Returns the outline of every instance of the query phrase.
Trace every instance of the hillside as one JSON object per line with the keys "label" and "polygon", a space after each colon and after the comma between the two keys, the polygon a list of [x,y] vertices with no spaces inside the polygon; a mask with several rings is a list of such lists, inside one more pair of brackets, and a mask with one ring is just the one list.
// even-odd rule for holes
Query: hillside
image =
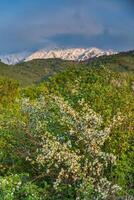
{"label": "hillside", "polygon": [[134,53],[132,50],[131,52],[121,53],[115,55],[105,56],[104,56],[86,61],[82,62],[69,61],[58,59],[39,59],[26,62],[18,64],[13,66],[9,66],[2,63],[0,63],[0,76],[3,77],[8,77],[13,79],[18,80],[21,85],[21,86],[25,86],[30,85],[34,83],[40,82],[42,79],[46,79],[54,74],[67,68],[71,68],[75,66],[80,67],[80,66],[87,67],[97,67],[102,66],[102,65],[115,71],[128,72],[134,72]]}
{"label": "hillside", "polygon": [[5,64],[1,63],[0,64],[0,76],[3,77],[8,77],[13,79],[18,80],[21,86],[25,86],[30,85],[39,81],[43,78],[46,77],[46,78],[70,66],[77,65],[72,61],[65,61],[58,59],[51,59],[43,60],[39,59],[41,60],[34,60],[27,62],[21,63],[13,66],[9,66]]}
{"label": "hillside", "polygon": [[[35,199],[39,199],[44,200],[45,193],[45,200],[61,200],[65,199],[76,200],[77,195],[81,200],[90,199],[108,200],[111,199],[117,200],[122,199],[133,199],[134,195],[134,139],[134,108],[134,76],[130,73],[115,72],[105,67],[91,67],[80,64],[73,64],[71,70],[68,68],[54,75],[48,80],[43,80],[40,84],[34,85],[24,88],[19,88],[17,83],[8,79],[2,79],[0,82],[0,106],[1,112],[0,119],[0,135],[1,141],[0,145],[1,159],[0,171],[1,177],[0,181],[5,195],[12,194],[14,199],[27,199],[34,195]],[[51,64],[56,62],[56,60],[48,60]],[[64,63],[58,60],[57,64]],[[11,192],[14,187],[14,193]]]}
{"label": "hillside", "polygon": [[122,52],[114,55],[104,56],[97,58],[95,58],[85,62],[86,64],[90,66],[91,65],[92,67],[92,65],[97,67],[98,65],[102,65],[106,66],[111,69],[115,71],[122,71],[120,72],[124,71],[127,72],[129,71],[134,72],[134,51],[130,51],[128,52]]}

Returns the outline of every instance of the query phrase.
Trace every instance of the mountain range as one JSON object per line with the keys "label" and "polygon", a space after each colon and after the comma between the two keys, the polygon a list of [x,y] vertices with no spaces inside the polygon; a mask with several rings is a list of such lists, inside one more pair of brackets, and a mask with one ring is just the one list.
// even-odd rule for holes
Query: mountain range
{"label": "mountain range", "polygon": [[26,58],[32,53],[26,52],[21,52],[23,53],[18,53],[10,54],[0,55],[0,58],[1,62],[2,62],[8,65],[14,65],[18,63],[23,62],[25,59]]}
{"label": "mountain range", "polygon": [[1,55],[0,58],[3,63],[10,65],[14,65],[21,62],[25,62],[37,59],[44,59],[55,58],[59,58],[63,60],[70,60],[79,61],[83,61],[87,60],[91,58],[98,57],[105,55],[112,55],[118,53],[111,50],[108,50],[108,51],[96,48],[92,47],[94,48],[76,48],[62,49],[58,49],[48,50],[48,51],[43,49],[30,53],[21,53],[5,55]]}
{"label": "mountain range", "polygon": [[56,58],[48,59],[35,59],[25,62],[21,62],[15,65],[10,65],[11,67],[8,65],[1,62],[0,63],[0,77],[5,77],[13,79],[18,81],[21,86],[23,87],[31,85],[34,83],[38,83],[43,80],[48,80],[48,78],[56,74],[69,68],[70,72],[73,68],[80,68],[84,66],[84,67],[89,68],[94,68],[94,66],[97,70],[98,68],[103,66],[113,71],[124,72],[130,74],[134,74],[134,51],[130,51],[126,52],[122,52],[108,56],[106,55],[98,57],[81,62],[66,60]]}

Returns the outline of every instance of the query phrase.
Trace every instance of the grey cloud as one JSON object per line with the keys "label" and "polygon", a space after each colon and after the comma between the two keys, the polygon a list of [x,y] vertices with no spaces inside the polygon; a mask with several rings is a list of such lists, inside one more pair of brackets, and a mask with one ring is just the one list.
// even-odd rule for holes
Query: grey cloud
{"label": "grey cloud", "polygon": [[133,17],[128,16],[128,12],[125,11],[129,8],[127,3],[126,5],[126,0],[119,1],[113,0],[107,1],[109,0],[64,0],[64,5],[60,6],[58,10],[53,8],[48,10],[43,7],[32,8],[32,0],[30,2],[23,10],[19,10],[15,13],[9,13],[5,12],[5,15],[2,14],[0,21],[0,50],[6,52],[15,51],[32,50],[45,47],[49,48],[57,46],[87,46],[95,46],[103,48],[126,48],[130,48],[134,47],[134,32],[133,28],[134,24]]}

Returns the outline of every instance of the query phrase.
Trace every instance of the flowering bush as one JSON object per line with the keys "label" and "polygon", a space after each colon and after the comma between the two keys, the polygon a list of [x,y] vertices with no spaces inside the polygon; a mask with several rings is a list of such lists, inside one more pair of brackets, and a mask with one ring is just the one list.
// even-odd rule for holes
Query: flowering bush
{"label": "flowering bush", "polygon": [[[50,190],[57,196],[57,199],[63,199],[63,197],[71,195],[69,198],[76,199],[87,199],[91,198],[102,199],[107,199],[117,194],[121,189],[120,187],[109,180],[105,172],[107,171],[116,164],[116,157],[112,154],[103,152],[101,148],[105,141],[108,137],[113,127],[120,125],[123,120],[119,112],[112,120],[108,127],[104,127],[102,117],[94,112],[83,100],[79,101],[80,111],[78,112],[70,106],[68,102],[61,97],[49,95],[46,99],[42,96],[38,99],[34,101],[31,101],[27,99],[23,99],[22,104],[21,111],[24,118],[17,125],[20,129],[15,133],[16,139],[16,143],[15,150],[18,157],[23,159],[25,163],[29,166],[34,178],[34,182],[42,184],[44,181],[51,186]],[[15,120],[12,119],[12,127]]]}
{"label": "flowering bush", "polygon": [[36,185],[29,181],[29,182],[27,181],[28,177],[28,175],[20,174],[21,175],[15,174],[13,175],[12,175],[4,177],[0,177],[0,199],[9,200],[13,200],[17,199],[22,200],[43,200],[43,199],[40,194],[41,192],[41,191]]}
{"label": "flowering bush", "polygon": [[[0,199],[14,200],[33,200],[38,199],[45,200],[79,200],[104,200],[118,199],[118,196],[128,199],[133,199],[134,173],[133,166],[134,162],[133,135],[133,104],[133,91],[131,91],[131,80],[128,81],[124,76],[120,81],[120,76],[115,77],[112,73],[99,70],[86,71],[88,69],[79,70],[75,70],[53,78],[48,82],[37,87],[21,90],[21,97],[16,86],[12,87],[8,83],[7,92],[3,88],[4,94],[1,102],[0,111]],[[1,87],[5,87],[4,81]],[[117,85],[119,79],[121,84]],[[13,87],[15,91],[12,93]]]}

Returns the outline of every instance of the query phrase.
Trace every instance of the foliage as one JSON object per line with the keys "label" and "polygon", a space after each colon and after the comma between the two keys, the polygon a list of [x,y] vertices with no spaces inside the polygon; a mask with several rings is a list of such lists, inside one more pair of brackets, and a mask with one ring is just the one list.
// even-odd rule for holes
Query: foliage
{"label": "foliage", "polygon": [[[107,128],[101,129],[102,122],[102,118],[90,109],[87,104],[79,102],[82,107],[81,112],[77,112],[66,102],[61,98],[55,96],[50,96],[46,101],[43,97],[32,103],[25,99],[23,100],[21,109],[27,119],[23,121],[19,122],[19,129],[21,129],[21,135],[15,134],[14,137],[15,144],[11,148],[14,156],[19,156],[19,159],[23,159],[23,162],[28,162],[30,169],[36,168],[36,173],[35,180],[49,180],[48,183],[51,184],[51,189],[56,192],[60,199],[64,198],[62,189],[65,190],[66,184],[72,188],[75,184],[75,193],[76,199],[82,199],[81,194],[84,195],[84,192],[90,181],[93,188],[94,195],[96,195],[96,198],[105,199],[113,195],[118,191],[119,187],[108,181],[104,174],[105,168],[109,167],[113,164],[115,164],[115,156],[101,151],[101,147],[108,137],[113,126],[118,126],[122,120],[120,116],[115,117]],[[14,122],[11,118],[10,126],[14,126]],[[64,133],[58,131],[64,129]],[[9,128],[9,121],[7,126]],[[33,172],[30,172],[32,176]]]}
{"label": "foliage", "polygon": [[78,64],[71,61],[65,61],[58,59],[49,59],[45,60],[37,59],[39,60],[34,60],[27,62],[17,64],[13,66],[9,66],[2,63],[0,63],[0,76],[14,79],[18,81],[20,85],[24,87],[32,84],[37,83],[44,79],[47,80],[49,76],[51,76],[67,68],[67,67],[71,68],[70,67]]}
{"label": "foliage", "polygon": [[71,70],[72,68],[76,67],[78,68],[82,66],[83,68],[85,67],[90,68],[94,67],[98,68],[103,65],[104,66],[114,71],[120,72],[133,73],[134,71],[134,51],[130,51],[132,52],[120,53],[116,55],[104,56],[98,58],[94,58],[83,62],[67,61],[59,59],[39,59],[17,64],[13,66],[9,66],[5,64],[0,62],[0,76],[3,77],[11,78],[17,80],[22,87],[28,86],[33,84],[38,83],[43,80],[46,80],[53,75],[65,70],[67,68]]}
{"label": "foliage", "polygon": [[[11,200],[16,200],[20,199],[29,200],[51,200],[69,199],[72,200],[88,200],[117,199],[120,197],[133,199],[134,195],[134,172],[133,168],[134,164],[134,100],[134,92],[133,87],[134,79],[133,74],[124,72],[114,72],[103,66],[98,68],[94,67],[90,69],[87,63],[80,63],[79,67],[72,63],[71,70],[69,68],[36,85],[21,89],[16,81],[0,78],[1,99],[0,97],[0,195],[0,199]],[[50,65],[56,63],[50,60]]]}
{"label": "foliage", "polygon": [[9,79],[3,78],[4,79],[0,79],[0,105],[3,104],[4,104],[5,107],[8,104],[9,107],[9,104],[13,103],[16,98],[17,97],[19,93],[18,88],[19,90],[19,85],[17,81],[14,81]]}
{"label": "foliage", "polygon": [[27,180],[29,179],[28,175],[20,174],[21,175],[15,174],[14,175],[10,175],[3,178],[4,177],[1,177],[0,182],[0,199],[9,200],[18,200],[16,199],[23,200],[42,200],[44,199],[41,195],[42,190],[38,188],[35,184]]}

